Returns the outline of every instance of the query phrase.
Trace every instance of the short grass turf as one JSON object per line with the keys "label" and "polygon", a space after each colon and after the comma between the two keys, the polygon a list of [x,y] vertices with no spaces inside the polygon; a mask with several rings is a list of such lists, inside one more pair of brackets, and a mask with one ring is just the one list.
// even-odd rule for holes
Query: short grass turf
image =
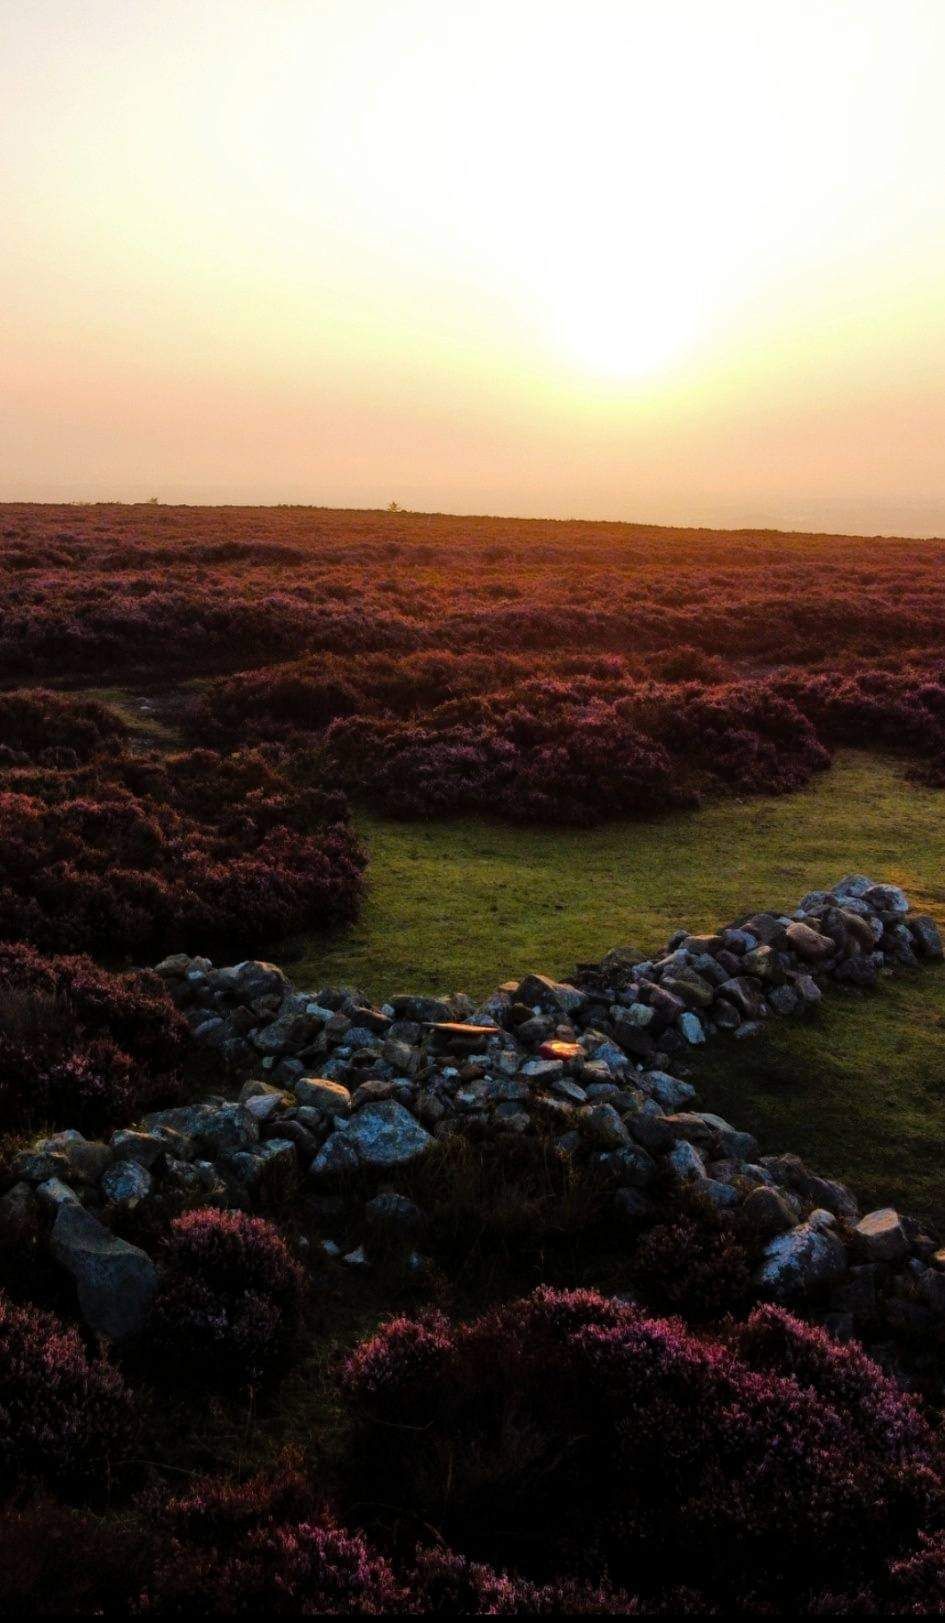
{"label": "short grass turf", "polygon": [[370,850],[369,891],[360,921],[333,940],[309,936],[281,958],[301,985],[353,982],[378,1000],[402,991],[486,993],[502,980],[533,970],[563,974],[579,960],[597,960],[614,945],[631,945],[646,953],[662,947],[676,927],[710,928],[742,911],[765,906],[794,907],[804,892],[856,869],[904,885],[914,902],[945,921],[945,794],[910,785],[895,762],[850,751],[797,795],[726,801],[649,822],[619,822],[592,829],[518,827],[469,819],[397,822],[362,814],[358,822]]}
{"label": "short grass turf", "polygon": [[[805,891],[857,870],[903,885],[913,902],[945,923],[945,796],[907,783],[898,762],[849,751],[805,790],[792,796],[722,802],[648,823],[618,823],[591,830],[522,829],[479,821],[393,822],[362,815],[360,824],[371,853],[369,893],[360,923],[329,943],[309,937],[281,959],[300,986],[353,982],[377,1000],[406,990],[486,992],[503,979],[534,970],[565,974],[577,960],[594,960],[615,944],[632,944],[645,953],[662,946],[676,927],[709,928],[743,911],[765,906],[792,907]],[[945,1223],[945,971],[933,969],[888,980],[873,997],[831,992],[812,1022],[773,1021],[761,1038],[744,1044],[719,1039],[691,1057],[703,1103],[757,1134],[765,1151],[795,1150],[821,1172],[848,1180],[868,1205],[888,1200]]]}

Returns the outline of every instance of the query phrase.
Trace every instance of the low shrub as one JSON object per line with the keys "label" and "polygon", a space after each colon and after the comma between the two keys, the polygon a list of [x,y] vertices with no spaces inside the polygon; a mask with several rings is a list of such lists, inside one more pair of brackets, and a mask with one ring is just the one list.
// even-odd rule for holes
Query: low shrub
{"label": "low shrub", "polygon": [[773,1308],[752,1317],[739,1340],[697,1336],[676,1320],[653,1319],[637,1308],[587,1292],[542,1291],[462,1327],[452,1327],[440,1317],[393,1321],[353,1353],[343,1377],[364,1418],[352,1460],[352,1490],[372,1506],[379,1525],[434,1526],[469,1558],[524,1571],[535,1581],[609,1571],[615,1582],[645,1596],[664,1593],[667,1572],[710,1604],[778,1606],[881,1570],[917,1548],[920,1533],[940,1524],[944,1509],[940,1446],[914,1406],[861,1354],[851,1359],[826,1338],[811,1344],[804,1329]]}
{"label": "low shrub", "polygon": [[753,1299],[751,1259],[744,1244],[725,1217],[706,1205],[695,1211],[680,1202],[680,1209],[670,1220],[656,1223],[644,1233],[630,1260],[630,1278],[654,1311],[680,1313],[687,1321],[696,1323],[720,1319],[727,1314],[742,1314]]}
{"label": "low shrub", "polygon": [[73,771],[43,771],[18,775],[16,792],[0,792],[0,938],[25,941],[45,951],[93,951],[114,958],[124,952],[154,956],[163,950],[234,950],[242,943],[255,949],[298,928],[325,928],[349,920],[358,908],[366,857],[353,831],[344,797],[292,783],[277,763],[255,752],[226,756],[199,750],[165,758],[128,756]]}
{"label": "low shrub", "polygon": [[106,1493],[113,1475],[126,1465],[137,1441],[138,1421],[136,1404],[117,1370],[105,1356],[89,1357],[76,1330],[65,1328],[53,1314],[14,1303],[0,1292],[0,1490],[7,1495],[17,1484],[47,1481],[68,1489],[80,1484],[94,1493]]}
{"label": "low shrub", "polygon": [[35,1129],[43,1125],[67,1125],[94,1134],[127,1121],[156,1104],[172,1102],[182,1090],[182,1067],[194,1050],[184,1017],[175,1009],[160,978],[149,972],[112,973],[81,957],[45,957],[21,943],[0,943],[0,1103],[6,1128]]}
{"label": "low shrub", "polygon": [[161,1260],[161,1285],[152,1310],[151,1330],[159,1369],[180,1370],[215,1384],[250,1385],[272,1374],[290,1346],[298,1325],[303,1289],[303,1272],[274,1226],[266,1220],[237,1211],[199,1209],[174,1218]]}
{"label": "low shrub", "polygon": [[35,764],[50,766],[73,766],[91,761],[105,748],[119,748],[127,736],[127,726],[114,711],[97,701],[72,698],[41,689],[22,689],[0,694],[0,766]]}

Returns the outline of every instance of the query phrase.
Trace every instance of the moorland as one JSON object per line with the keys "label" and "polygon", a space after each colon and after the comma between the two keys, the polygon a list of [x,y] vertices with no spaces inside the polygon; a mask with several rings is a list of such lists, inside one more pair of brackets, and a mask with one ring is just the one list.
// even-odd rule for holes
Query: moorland
{"label": "moorland", "polygon": [[[368,1009],[399,993],[488,992],[508,976],[567,971],[617,945],[653,952],[680,926],[703,931],[860,870],[903,888],[922,911],[945,922],[941,796],[945,781],[945,573],[940,542],[318,509],[6,504],[0,511],[0,1060],[4,1188],[36,1136],[76,1128],[95,1141],[225,1082],[218,1055],[194,1048],[187,1019],[149,967],[169,953],[273,960],[301,987],[361,987]],[[945,1581],[945,1474],[936,1403],[916,1363],[908,1380],[751,1290],[751,1256],[737,1218],[674,1192],[623,1233],[586,1168],[567,1166],[547,1142],[500,1140],[489,1152],[443,1138],[399,1190],[424,1214],[425,1273],[395,1246],[367,1268],[329,1266],[322,1242],[340,1221],[335,1191],[258,1214],[185,1199],[103,1208],[107,1224],[158,1258],[161,1284],[147,1336],[103,1350],[80,1322],[69,1286],[45,1254],[40,1213],[7,1208],[0,1251],[0,1467],[7,1509],[0,1605],[43,1612],[430,1611],[645,1610],[921,1611],[939,1605]],[[854,1187],[866,1203],[893,1201],[934,1229],[945,1213],[939,1158],[945,1094],[940,965],[830,995],[811,1015],[680,1057],[705,1107]],[[771,1469],[786,1432],[797,1446]]]}

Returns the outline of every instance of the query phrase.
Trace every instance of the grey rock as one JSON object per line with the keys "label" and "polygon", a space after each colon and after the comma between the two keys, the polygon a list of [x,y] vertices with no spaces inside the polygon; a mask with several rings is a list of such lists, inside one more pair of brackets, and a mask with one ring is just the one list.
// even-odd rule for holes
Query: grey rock
{"label": "grey rock", "polygon": [[649,1216],[653,1210],[652,1203],[639,1189],[622,1187],[617,1189],[614,1195],[614,1207],[619,1219],[628,1222],[636,1222]]}
{"label": "grey rock", "polygon": [[678,1111],[696,1098],[696,1089],[689,1083],[674,1077],[664,1071],[656,1069],[647,1071],[639,1079],[640,1088],[659,1103],[667,1111]]}
{"label": "grey rock", "polygon": [[351,1107],[351,1095],[349,1089],[338,1081],[328,1078],[305,1077],[300,1079],[294,1084],[293,1091],[300,1104],[318,1110],[322,1115],[330,1117],[343,1117],[348,1115]]}
{"label": "grey rock", "polygon": [[295,1142],[291,1139],[282,1137],[272,1137],[246,1150],[233,1152],[228,1158],[227,1164],[245,1187],[261,1199],[275,1198],[282,1199],[294,1193],[298,1180],[298,1161]]}
{"label": "grey rock", "polygon": [[604,1149],[616,1149],[628,1143],[630,1135],[627,1128],[612,1105],[606,1103],[586,1105],[579,1109],[576,1117],[578,1129],[589,1142],[596,1147]]}
{"label": "grey rock", "polygon": [[895,1262],[901,1260],[909,1254],[910,1246],[900,1215],[894,1208],[886,1207],[869,1212],[855,1225],[854,1234],[858,1251],[867,1261]]}
{"label": "grey rock", "polygon": [[411,1113],[393,1099],[366,1106],[354,1114],[345,1124],[343,1136],[362,1164],[377,1167],[391,1167],[409,1164],[428,1149],[432,1141],[430,1136]]}
{"label": "grey rock", "polygon": [[335,1131],[327,1139],[312,1162],[310,1168],[310,1174],[317,1182],[329,1182],[344,1177],[358,1170],[360,1163],[354,1146],[348,1143],[346,1134],[341,1131]]}
{"label": "grey rock", "polygon": [[762,1261],[755,1275],[755,1283],[766,1293],[779,1302],[803,1296],[816,1287],[834,1284],[841,1279],[846,1269],[846,1253],[839,1239],[816,1223],[809,1221],[773,1238],[765,1248]]}
{"label": "grey rock", "polygon": [[365,1204],[365,1215],[369,1225],[376,1233],[400,1239],[413,1238],[423,1226],[424,1216],[420,1208],[405,1196],[392,1191],[383,1191]]}
{"label": "grey rock", "polygon": [[938,961],[943,958],[943,946],[938,928],[933,920],[927,915],[916,915],[908,921],[910,931],[914,940],[920,956],[929,960]]}
{"label": "grey rock", "polygon": [[804,961],[818,962],[834,953],[834,943],[806,922],[794,921],[787,928],[787,936],[790,947]]}
{"label": "grey rock", "polygon": [[16,1178],[34,1184],[47,1181],[53,1178],[65,1178],[68,1168],[64,1156],[46,1152],[31,1150],[18,1152],[14,1157],[12,1163],[12,1172]]}
{"label": "grey rock", "polygon": [[862,899],[871,907],[882,913],[906,914],[909,910],[908,898],[899,886],[877,884],[870,887],[862,893]]}
{"label": "grey rock", "polygon": [[144,1251],[118,1238],[79,1204],[67,1203],[59,1207],[52,1230],[51,1249],[58,1262],[72,1275],[77,1287],[79,1305],[85,1320],[92,1329],[117,1339],[138,1333],[144,1328],[158,1281],[155,1265]]}
{"label": "grey rock", "polygon": [[107,1170],[101,1180],[101,1189],[106,1199],[116,1205],[130,1209],[136,1206],[152,1192],[152,1177],[146,1167],[136,1160],[126,1159],[114,1162]]}
{"label": "grey rock", "polygon": [[248,1148],[259,1140],[259,1124],[243,1104],[235,1102],[210,1110],[200,1121],[194,1134],[199,1144],[217,1154],[232,1150],[239,1150]]}
{"label": "grey rock", "polygon": [[66,1177],[69,1181],[96,1184],[114,1157],[108,1145],[98,1141],[88,1141],[79,1132],[68,1130],[40,1141],[36,1146],[37,1151],[61,1157],[65,1165]]}
{"label": "grey rock", "polygon": [[707,1198],[715,1208],[720,1210],[732,1208],[738,1204],[740,1198],[737,1192],[731,1185],[711,1177],[707,1177],[699,1181],[699,1192]]}
{"label": "grey rock", "polygon": [[130,1129],[120,1129],[113,1134],[110,1143],[111,1149],[116,1159],[134,1161],[147,1168],[152,1168],[168,1148],[166,1140],[159,1135]]}
{"label": "grey rock", "polygon": [[787,984],[772,987],[767,994],[769,1004],[778,1015],[787,1016],[795,1012],[799,1006],[801,1000],[795,988]]}
{"label": "grey rock", "polygon": [[680,1138],[666,1158],[666,1166],[682,1181],[703,1181],[706,1177],[706,1171],[703,1159],[696,1147],[690,1142]]}
{"label": "grey rock", "polygon": [[33,1186],[24,1180],[16,1183],[0,1197],[0,1229],[8,1233],[29,1224],[35,1215],[37,1203]]}
{"label": "grey rock", "polygon": [[691,1011],[686,1011],[679,1016],[677,1023],[680,1033],[690,1045],[698,1045],[706,1042],[706,1035],[698,1015]]}
{"label": "grey rock", "polygon": [[37,1185],[35,1192],[36,1200],[47,1213],[57,1211],[63,1204],[80,1204],[77,1195],[72,1187],[58,1178],[52,1178]]}
{"label": "grey rock", "polygon": [[746,1197],[742,1206],[742,1217],[749,1230],[761,1238],[769,1239],[794,1227],[796,1222],[796,1216],[785,1198],[774,1189],[765,1185],[757,1185]]}
{"label": "grey rock", "polygon": [[528,975],[519,984],[516,995],[521,1002],[529,1007],[537,1006],[545,1011],[569,1014],[581,1009],[586,1001],[585,994],[569,983],[557,982],[544,975]]}

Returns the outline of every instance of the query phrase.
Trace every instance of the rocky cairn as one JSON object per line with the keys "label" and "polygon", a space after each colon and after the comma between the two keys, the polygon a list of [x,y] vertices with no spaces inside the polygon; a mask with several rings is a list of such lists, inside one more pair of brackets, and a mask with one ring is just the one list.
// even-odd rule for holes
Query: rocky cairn
{"label": "rocky cairn", "polygon": [[[805,897],[794,914],[756,913],[707,935],[678,931],[658,958],[619,947],[562,982],[535,973],[502,985],[479,1006],[467,997],[398,996],[378,1009],[349,986],[298,992],[279,967],[256,960],[216,969],[208,959],[174,954],[156,967],[200,1043],[219,1051],[241,1085],[237,1098],[212,1097],[156,1113],[96,1144],[71,1129],[41,1140],[14,1160],[15,1181],[0,1202],[8,1214],[40,1209],[49,1216],[51,1252],[75,1278],[81,1310],[94,1329],[119,1337],[142,1327],[157,1280],[151,1258],[115,1235],[97,1213],[132,1207],[164,1190],[203,1204],[267,1208],[290,1200],[303,1181],[330,1206],[332,1193],[365,1169],[389,1181],[446,1135],[544,1134],[559,1154],[584,1160],[612,1190],[616,1219],[646,1218],[667,1185],[691,1184],[719,1209],[735,1209],[762,1246],[756,1281],[761,1293],[788,1303],[818,1292],[835,1333],[852,1334],[883,1305],[887,1322],[907,1329],[945,1320],[945,1252],[910,1219],[889,1208],[862,1216],[845,1186],[812,1174],[795,1155],[759,1155],[755,1138],[696,1106],[695,1088],[671,1073],[674,1059],[719,1033],[750,1040],[770,1017],[798,1016],[818,1003],[826,980],[868,989],[886,972],[943,958],[940,934],[931,918],[913,913],[902,890],[855,875]],[[423,1217],[389,1182],[367,1204],[372,1223],[410,1235]],[[343,1257],[352,1267],[371,1264],[362,1247]],[[341,1257],[344,1249],[328,1239],[326,1254]]]}

